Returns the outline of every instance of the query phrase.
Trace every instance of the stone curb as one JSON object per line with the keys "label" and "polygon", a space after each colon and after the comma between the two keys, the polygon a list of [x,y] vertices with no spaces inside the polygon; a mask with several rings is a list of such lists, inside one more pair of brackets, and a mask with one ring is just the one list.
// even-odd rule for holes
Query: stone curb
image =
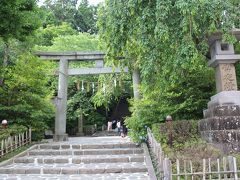
{"label": "stone curb", "polygon": [[157,179],[154,169],[151,158],[149,152],[148,148],[146,144],[147,143],[142,143],[141,145],[144,151],[144,152],[146,159],[146,165],[150,179],[151,180],[157,180]]}
{"label": "stone curb", "polygon": [[36,149],[38,145],[34,145],[32,146],[26,150],[18,154],[11,158],[0,163],[0,167],[12,164],[13,162],[14,164],[14,159],[17,158],[28,155],[28,152],[31,150]]}

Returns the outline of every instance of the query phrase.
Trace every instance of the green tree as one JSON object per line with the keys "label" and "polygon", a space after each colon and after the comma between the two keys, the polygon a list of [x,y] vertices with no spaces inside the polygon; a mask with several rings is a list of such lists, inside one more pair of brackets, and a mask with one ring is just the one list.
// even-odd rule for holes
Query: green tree
{"label": "green tree", "polygon": [[0,22],[1,20],[0,28],[0,37],[5,41],[6,41],[11,38],[20,39],[18,40],[23,40],[28,36],[32,34],[34,30],[35,30],[39,27],[40,23],[38,16],[37,12],[36,14],[37,8],[36,1],[34,0],[15,0],[11,1],[5,0],[1,0],[0,5]]}
{"label": "green tree", "polygon": [[56,25],[60,25],[62,22],[66,22],[71,24],[73,23],[74,15],[76,12],[76,8],[77,0],[45,0],[43,7],[48,13],[47,12],[46,22],[47,24],[52,22]]}
{"label": "green tree", "polygon": [[50,51],[48,52],[54,51],[58,52],[65,51],[95,51],[99,50],[98,43],[99,42],[96,36],[88,34],[89,33],[78,33],[80,34],[72,35],[59,36],[53,39],[53,45],[51,46],[36,46],[35,49],[41,51]]}
{"label": "green tree", "polygon": [[81,32],[87,32],[91,34],[95,33],[96,35],[97,31],[97,25],[96,27],[97,18],[97,7],[89,5],[88,0],[81,0],[80,4],[79,5],[75,15],[74,16],[74,24],[75,28]]}
{"label": "green tree", "polygon": [[[38,10],[35,0],[13,0],[15,1],[2,0],[0,3],[0,37],[2,41],[3,39],[4,45],[4,50],[3,61],[1,65],[3,67],[7,66],[9,58],[8,59],[10,49],[9,48],[9,40],[14,39],[20,40],[21,41],[25,41],[29,36],[33,34],[34,30],[36,30],[40,25],[40,20],[37,12]],[[0,82],[1,85],[3,83],[1,82]]]}
{"label": "green tree", "polygon": [[27,126],[28,127],[32,127],[35,134],[43,135],[43,131],[47,126],[47,122],[51,121],[53,117],[53,106],[50,101],[52,93],[48,86],[48,78],[47,74],[49,74],[48,67],[47,63],[40,60],[29,53],[25,53],[17,57],[14,65],[6,67],[5,72],[1,72],[1,77],[4,77],[4,85],[0,87],[0,118],[9,120],[10,124],[15,123]]}
{"label": "green tree", "polygon": [[73,29],[72,28],[69,24],[63,22],[62,24],[58,26],[54,25],[47,25],[47,27],[43,28],[44,27],[39,28],[36,33],[36,44],[42,46],[51,46],[53,43],[53,39],[59,36],[72,35],[77,34],[77,31]]}
{"label": "green tree", "polygon": [[135,137],[142,133],[144,125],[150,125],[155,122],[163,121],[165,116],[169,114],[173,115],[173,119],[197,119],[202,118],[202,112],[214,91],[214,80],[213,71],[207,67],[206,63],[207,59],[206,56],[208,51],[207,36],[211,33],[218,30],[225,32],[225,39],[229,38],[226,32],[239,22],[235,12],[236,4],[229,0],[217,0],[213,1],[205,0],[196,0],[190,1],[178,0],[128,1],[106,0],[105,5],[100,8],[99,13],[99,19],[98,23],[99,27],[100,39],[106,43],[108,59],[112,59],[118,56],[125,56],[133,66],[140,68],[142,81],[141,84],[141,91],[144,98],[139,102],[133,102],[133,116],[127,120],[128,125]]}

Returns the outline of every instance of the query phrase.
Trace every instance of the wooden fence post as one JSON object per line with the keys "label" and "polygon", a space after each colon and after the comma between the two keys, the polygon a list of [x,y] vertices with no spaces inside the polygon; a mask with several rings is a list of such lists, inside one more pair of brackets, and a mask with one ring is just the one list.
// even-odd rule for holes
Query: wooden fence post
{"label": "wooden fence post", "polygon": [[[227,166],[226,157],[223,157],[223,171],[226,172],[227,170]],[[224,179],[227,180],[227,174],[224,173]]]}
{"label": "wooden fence post", "polygon": [[18,139],[19,144],[19,148],[22,144],[21,139],[21,135],[19,133],[18,137],[19,141]]}
{"label": "wooden fence post", "polygon": [[22,140],[22,145],[25,145],[24,138],[24,133],[21,134]]}
{"label": "wooden fence post", "polygon": [[218,179],[221,180],[221,176],[220,171],[221,171],[220,166],[220,161],[221,160],[217,159],[217,163],[218,175]]}
{"label": "wooden fence post", "polygon": [[211,168],[211,158],[209,158],[208,161],[208,169],[209,175],[209,179],[212,180],[212,176],[211,171],[212,173]]}
{"label": "wooden fence post", "polygon": [[207,160],[203,159],[203,180],[207,179],[206,178],[206,161]]}
{"label": "wooden fence post", "polygon": [[14,136],[15,138],[15,149],[17,149],[18,145],[18,139],[16,135]]}
{"label": "wooden fence post", "polygon": [[13,137],[11,136],[9,137],[10,141],[10,150],[13,151]]}
{"label": "wooden fence post", "polygon": [[30,127],[29,130],[29,134],[30,144],[32,140],[32,131]]}
{"label": "wooden fence post", "polygon": [[229,165],[229,169],[233,174],[233,178],[234,180],[238,180],[237,167],[237,165],[236,158],[232,156],[228,156]]}
{"label": "wooden fence post", "polygon": [[5,147],[4,145],[5,149],[5,153],[8,153],[8,143],[6,138],[4,141]]}
{"label": "wooden fence post", "polygon": [[29,142],[28,136],[29,138],[28,134],[28,130],[25,132],[26,136],[26,141],[25,139],[26,143],[27,145]]}
{"label": "wooden fence post", "polygon": [[164,180],[172,180],[172,168],[171,161],[167,158],[165,158],[164,161],[163,166],[164,176]]}
{"label": "wooden fence post", "polygon": [[192,161],[190,161],[190,167],[191,179],[193,180],[193,168]]}
{"label": "wooden fence post", "polygon": [[2,140],[1,143],[1,156],[5,155],[4,154],[4,140]]}
{"label": "wooden fence post", "polygon": [[177,158],[176,162],[177,176],[177,180],[180,180],[180,164],[178,159]]}

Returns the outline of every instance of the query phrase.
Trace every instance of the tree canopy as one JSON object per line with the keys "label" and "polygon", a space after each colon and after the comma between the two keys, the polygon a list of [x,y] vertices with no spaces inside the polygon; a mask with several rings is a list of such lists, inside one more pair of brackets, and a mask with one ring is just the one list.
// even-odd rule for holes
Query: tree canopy
{"label": "tree canopy", "polygon": [[98,22],[100,37],[102,41],[106,42],[107,54],[109,58],[123,55],[130,60],[131,66],[136,66],[140,68],[142,81],[141,84],[141,92],[144,98],[139,102],[133,103],[133,116],[127,120],[129,126],[132,130],[133,134],[137,134],[145,125],[149,125],[155,122],[163,121],[167,114],[171,114],[174,119],[198,119],[202,118],[202,110],[205,108],[210,97],[214,92],[214,79],[213,70],[208,68],[206,64],[208,51],[207,36],[211,33],[217,31],[225,32],[224,39],[234,41],[226,32],[239,24],[239,19],[235,10],[239,8],[239,3],[228,0],[193,0],[189,1],[181,0],[164,0],[142,1],[128,0],[130,1],[106,0],[104,5],[99,11],[99,20]]}
{"label": "tree canopy", "polygon": [[35,0],[1,0],[0,5],[0,36],[5,41],[11,38],[22,40],[23,40],[28,36],[32,34],[34,30],[35,30],[39,27],[40,23],[40,21],[37,12],[36,14],[37,9],[37,5]]}

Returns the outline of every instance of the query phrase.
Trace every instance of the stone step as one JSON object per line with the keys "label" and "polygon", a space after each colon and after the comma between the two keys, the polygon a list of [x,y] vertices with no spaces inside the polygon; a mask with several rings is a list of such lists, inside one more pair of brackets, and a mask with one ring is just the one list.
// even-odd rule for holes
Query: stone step
{"label": "stone step", "polygon": [[14,159],[14,163],[44,163],[48,164],[57,163],[65,164],[69,163],[77,164],[84,163],[82,164],[97,163],[112,163],[125,162],[123,163],[132,162],[143,162],[145,161],[145,157],[142,155],[99,155],[95,156],[89,155],[86,155],[82,156],[53,156],[33,156],[21,157]]}
{"label": "stone step", "polygon": [[126,179],[133,180],[150,180],[150,179],[147,173],[144,173],[141,172],[137,173],[115,173],[95,174],[85,174],[71,175],[55,174],[53,178],[52,175],[42,174],[13,174],[15,175],[7,174],[0,174],[0,179],[3,180],[51,180],[49,179],[54,180],[116,180],[123,179],[128,180]]}
{"label": "stone step", "polygon": [[143,153],[143,149],[139,148],[123,148],[125,149],[119,148],[120,149],[115,148],[117,149],[94,149],[76,150],[52,150],[40,149],[32,150],[28,152],[28,155],[34,156],[39,155],[108,155],[125,154],[141,154]]}
{"label": "stone step", "polygon": [[41,164],[27,163],[29,164],[21,163],[17,163],[5,166],[0,168],[0,174],[93,174],[114,173],[132,173],[143,172],[147,172],[146,164],[144,163],[135,162],[133,163],[115,163],[114,165],[106,163],[90,164],[65,164],[67,165],[61,164],[45,164],[39,165]]}
{"label": "stone step", "polygon": [[137,148],[138,146],[137,144],[131,143],[123,143],[119,144],[119,143],[117,144],[83,144],[81,145],[77,144],[73,145],[65,144],[59,144],[55,145],[51,144],[44,144],[38,145],[37,149],[45,149],[62,150],[71,149],[75,150],[88,149],[109,149],[130,148]]}

